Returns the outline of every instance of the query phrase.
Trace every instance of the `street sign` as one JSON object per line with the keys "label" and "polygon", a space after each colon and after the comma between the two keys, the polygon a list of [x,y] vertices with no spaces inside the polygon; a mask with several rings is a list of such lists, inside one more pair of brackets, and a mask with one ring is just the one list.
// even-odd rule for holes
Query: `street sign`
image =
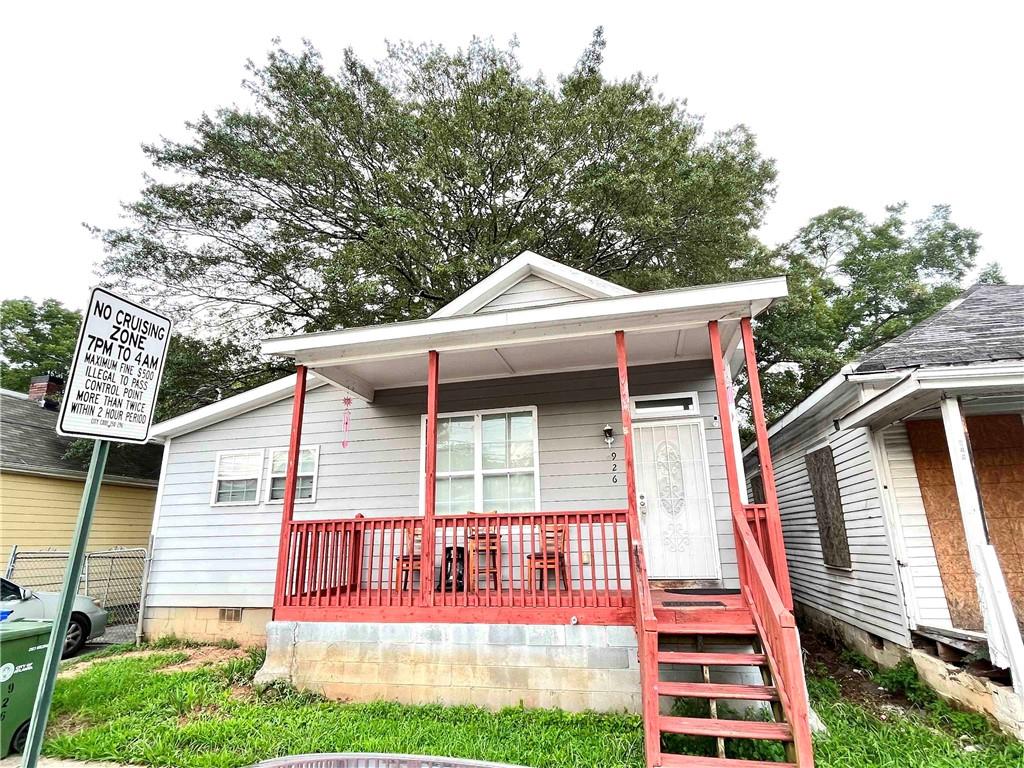
{"label": "street sign", "polygon": [[101,288],[93,288],[80,332],[56,428],[58,434],[94,439],[93,452],[84,486],[76,527],[70,547],[59,603],[51,631],[23,755],[23,768],[36,768],[40,752],[73,603],[77,594],[91,522],[100,492],[111,441],[134,443],[147,443],[157,395],[170,341],[171,323],[168,318]]}
{"label": "street sign", "polygon": [[63,435],[135,443],[147,443],[157,394],[171,336],[171,321],[166,317],[97,286],[92,290],[80,332],[57,424],[57,432]]}

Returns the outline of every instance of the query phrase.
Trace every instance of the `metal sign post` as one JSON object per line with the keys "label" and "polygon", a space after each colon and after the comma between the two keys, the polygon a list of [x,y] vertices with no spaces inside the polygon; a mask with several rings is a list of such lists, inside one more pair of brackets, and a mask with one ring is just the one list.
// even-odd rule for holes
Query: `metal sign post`
{"label": "metal sign post", "polygon": [[90,527],[100,490],[111,441],[143,444],[147,442],[157,395],[171,335],[171,323],[169,319],[101,288],[94,288],[91,294],[81,328],[57,425],[57,432],[62,435],[96,439],[82,497],[74,537],[71,543],[58,610],[51,632],[24,753],[23,768],[35,768],[40,752],[73,603],[77,595]]}

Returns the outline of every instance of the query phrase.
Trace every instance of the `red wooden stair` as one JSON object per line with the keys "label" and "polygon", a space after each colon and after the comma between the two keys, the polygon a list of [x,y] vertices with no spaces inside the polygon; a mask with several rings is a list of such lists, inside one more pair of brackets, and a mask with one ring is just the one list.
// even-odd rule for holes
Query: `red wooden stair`
{"label": "red wooden stair", "polygon": [[[703,595],[684,590],[656,591],[649,583],[635,497],[631,416],[626,373],[624,334],[616,333],[629,511],[627,519],[640,672],[646,761],[649,768],[767,768],[771,766],[813,768],[814,763],[799,637],[792,612],[793,602],[767,432],[763,413],[750,319],[742,318],[740,326],[766,503],[747,504],[741,496],[739,474],[733,461],[725,461],[740,589],[737,594]],[[733,405],[729,395],[730,382],[720,350],[724,350],[717,320],[708,324],[721,438],[725,456],[735,455],[729,414]],[[734,739],[781,744],[785,762],[740,759],[728,755]],[[720,702],[753,702],[751,707],[772,717],[768,721],[728,715]],[[713,756],[678,754],[691,743],[679,736],[712,738],[715,746]],[[725,667],[747,669],[761,681],[720,682]],[[695,712],[675,703],[699,701]],[[733,703],[728,712],[741,709]]]}
{"label": "red wooden stair", "polygon": [[[658,744],[658,752],[648,763],[653,766],[687,766],[713,768],[760,768],[764,766],[797,766],[795,762],[744,760],[726,757],[725,739],[744,739],[776,742],[785,745],[787,754],[793,758],[793,729],[785,720],[779,691],[773,680],[769,655],[758,650],[763,646],[753,613],[739,594],[686,600],[686,607],[666,607],[673,603],[659,592],[654,604],[653,642],[657,643],[656,669],[649,697],[657,704],[657,712],[644,726],[653,732],[647,744]],[[715,739],[717,756],[686,755],[668,752],[664,733]],[[719,701],[770,702],[774,721],[751,720],[720,716]],[[663,705],[676,699],[703,700],[707,702],[709,717],[676,716],[664,713]],[[722,667],[743,668],[756,672],[764,684],[712,682],[713,671]],[[702,651],[706,637],[717,645],[728,642],[759,649],[755,651]],[[662,649],[664,644],[692,641],[697,651]],[[701,679],[683,681],[662,679],[679,671]]]}

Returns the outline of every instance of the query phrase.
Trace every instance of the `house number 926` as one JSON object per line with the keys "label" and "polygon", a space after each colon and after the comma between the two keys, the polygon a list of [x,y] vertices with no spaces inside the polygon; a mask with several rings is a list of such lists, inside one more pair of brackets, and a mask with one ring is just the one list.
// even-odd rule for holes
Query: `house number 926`
{"label": "house number 926", "polygon": [[617,451],[610,452],[610,457],[612,462],[611,469],[612,473],[611,477],[611,481],[614,485],[618,483],[618,478],[617,471],[618,473],[617,455]]}

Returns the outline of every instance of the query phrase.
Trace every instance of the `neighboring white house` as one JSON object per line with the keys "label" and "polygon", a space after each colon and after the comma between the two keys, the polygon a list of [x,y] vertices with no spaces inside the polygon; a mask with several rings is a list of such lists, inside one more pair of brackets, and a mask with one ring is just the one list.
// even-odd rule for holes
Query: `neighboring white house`
{"label": "neighboring white house", "polygon": [[[787,294],[784,278],[639,293],[526,252],[509,262],[428,319],[266,340],[263,352],[293,359],[298,374],[157,425],[152,433],[165,444],[143,620],[144,634],[268,643],[263,679],[281,678],[343,698],[644,711],[648,762],[661,766],[661,731],[781,740],[797,764],[811,766],[805,689],[776,507],[745,504],[731,378],[753,355],[751,319]],[[669,717],[666,708],[675,695],[778,702],[773,723]],[[704,652],[739,642],[731,655]]]}
{"label": "neighboring white house", "polygon": [[[1024,738],[1024,656],[1020,628],[1024,621],[1024,286],[977,286],[927,320],[847,366],[768,430],[775,478],[795,602],[806,620],[840,633],[845,640],[879,661],[890,663],[916,649],[914,656],[920,669],[940,691],[997,716],[1009,730]],[[923,652],[929,648],[948,661],[988,653],[994,666],[1005,669],[1001,685],[977,677],[966,687],[954,683],[966,674]],[[762,486],[755,444],[744,452],[749,489],[756,501]]]}

